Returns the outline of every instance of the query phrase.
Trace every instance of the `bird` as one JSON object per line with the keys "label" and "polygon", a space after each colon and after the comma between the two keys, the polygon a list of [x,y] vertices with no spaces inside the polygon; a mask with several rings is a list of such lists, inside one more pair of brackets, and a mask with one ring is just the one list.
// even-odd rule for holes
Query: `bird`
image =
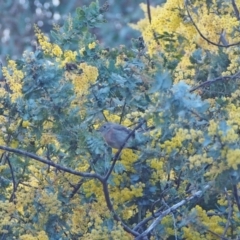
{"label": "bird", "polygon": [[111,148],[120,149],[126,141],[124,148],[127,148],[135,150],[139,150],[139,148],[135,145],[137,145],[135,141],[134,143],[135,138],[135,134],[132,134],[130,138],[127,141],[127,138],[131,132],[131,130],[124,126],[116,123],[108,122],[106,123],[104,123],[98,130],[101,134],[105,141]]}

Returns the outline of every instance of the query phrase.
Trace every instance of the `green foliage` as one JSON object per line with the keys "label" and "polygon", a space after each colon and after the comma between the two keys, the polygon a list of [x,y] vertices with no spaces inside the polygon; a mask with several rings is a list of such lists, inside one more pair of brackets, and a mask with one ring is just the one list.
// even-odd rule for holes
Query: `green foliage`
{"label": "green foliage", "polygon": [[[67,19],[63,26],[52,31],[52,42],[48,41],[40,32],[36,31],[40,47],[33,53],[25,53],[21,59],[15,62],[9,61],[8,66],[2,69],[7,82],[0,92],[1,133],[0,138],[1,145],[0,212],[2,219],[0,231],[2,239],[30,239],[34,237],[41,239],[128,239],[139,238],[144,231],[149,238],[155,239],[176,237],[190,239],[192,228],[196,239],[209,238],[215,229],[216,234],[236,238],[239,232],[238,204],[234,204],[239,194],[239,116],[235,114],[239,110],[237,93],[232,88],[221,94],[217,85],[210,86],[217,91],[200,94],[191,90],[191,86],[182,81],[173,83],[175,66],[184,56],[171,41],[171,33],[157,38],[169,42],[166,50],[175,52],[178,58],[168,61],[163,53],[150,57],[146,52],[142,38],[134,39],[132,48],[120,47],[113,49],[104,49],[89,30],[103,25],[104,17],[102,10],[95,1],[87,7],[77,8],[75,15]],[[138,144],[139,150],[121,149],[116,151],[107,146],[97,129],[105,121],[117,122],[136,130],[130,134]],[[196,82],[203,82],[202,77],[206,77],[206,72],[215,77],[228,65],[227,55],[220,50],[206,55],[199,46],[195,51],[189,56],[193,68],[200,69],[196,74]],[[228,100],[224,96],[232,96]]]}

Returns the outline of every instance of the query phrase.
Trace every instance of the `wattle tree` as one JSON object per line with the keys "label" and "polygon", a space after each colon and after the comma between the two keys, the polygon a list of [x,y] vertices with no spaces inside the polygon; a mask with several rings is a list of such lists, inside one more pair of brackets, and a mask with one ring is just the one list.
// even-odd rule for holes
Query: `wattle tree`
{"label": "wattle tree", "polygon": [[[95,27],[104,27],[104,13],[108,8],[107,3],[100,7],[96,1],[85,7],[76,9],[75,15],[69,17],[63,26],[55,26],[50,39],[36,26],[35,30],[38,46],[35,52],[24,52],[21,59],[14,61],[9,59],[7,66],[2,67],[4,81],[0,90],[0,147],[1,151],[0,180],[0,235],[1,239],[157,239],[237,239],[240,234],[240,166],[240,146],[239,135],[240,123],[239,56],[240,32],[238,1],[195,1],[169,0],[164,4],[153,8],[148,5],[141,5],[147,16],[131,27],[140,30],[139,39],[132,39],[132,47],[119,46],[113,49],[108,48],[93,35],[91,29]],[[129,128],[129,135],[125,140],[134,139],[138,145],[138,150],[125,148],[113,149],[105,142],[98,130],[104,122],[114,122]]]}

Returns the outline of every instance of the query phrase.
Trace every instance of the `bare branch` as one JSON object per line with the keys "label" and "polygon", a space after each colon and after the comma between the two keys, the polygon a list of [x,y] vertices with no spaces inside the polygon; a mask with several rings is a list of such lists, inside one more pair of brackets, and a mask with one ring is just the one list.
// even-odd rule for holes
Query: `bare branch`
{"label": "bare branch", "polygon": [[145,224],[150,221],[154,219],[154,218],[155,217],[151,216],[149,217],[148,217],[144,219],[136,225],[133,229],[133,230],[137,230],[138,229]]}
{"label": "bare branch", "polygon": [[213,45],[219,47],[226,47],[226,48],[228,47],[235,46],[240,44],[240,42],[233,43],[231,44],[226,44],[228,45],[222,44],[224,45],[216,43],[210,40],[202,34],[198,27],[194,21],[189,11],[189,10],[188,6],[189,2],[188,0],[185,1],[185,6],[188,16],[190,19],[195,28],[199,34],[204,40]]}
{"label": "bare branch", "polygon": [[81,179],[76,185],[72,186],[73,188],[73,190],[69,196],[70,199],[74,197],[74,196],[78,191],[84,182],[84,179]]}
{"label": "bare branch", "polygon": [[38,156],[32,153],[31,153],[18,149],[11,148],[6,146],[1,146],[0,144],[0,149],[3,150],[17,154],[34,159],[38,161],[49,165],[65,172],[67,172],[71,174],[83,177],[91,178],[95,178],[101,181],[103,181],[103,179],[100,175],[93,173],[82,172],[76,171],[72,169],[65,167],[53,162]]}
{"label": "bare branch", "polygon": [[236,201],[237,206],[238,208],[239,213],[240,211],[240,199],[238,194],[238,190],[236,184],[233,184],[233,194]]}
{"label": "bare branch", "polygon": [[151,16],[150,2],[151,1],[147,0],[147,10],[149,22],[151,24],[152,19]]}
{"label": "bare branch", "polygon": [[13,190],[9,201],[12,202],[15,198],[16,197],[15,194],[17,190],[17,185],[13,169],[12,165],[8,156],[6,156],[7,162],[9,166],[12,177],[13,186]]}
{"label": "bare branch", "polygon": [[126,100],[125,98],[124,104],[122,108],[120,119],[119,124],[121,124],[124,116],[126,105]]}
{"label": "bare branch", "polygon": [[235,0],[232,0],[232,5],[236,16],[237,20],[240,20],[240,16],[238,8],[235,2]]}
{"label": "bare branch", "polygon": [[191,196],[174,205],[161,213],[143,233],[137,237],[136,236],[136,240],[141,240],[142,238],[143,237],[150,233],[159,223],[162,219],[165,216],[169,214],[174,211],[180,207],[184,205],[188,202],[196,198],[200,198],[202,195],[204,190],[205,192],[209,187],[210,189],[210,185],[206,185],[203,190],[200,190],[195,193]]}
{"label": "bare branch", "polygon": [[211,85],[213,83],[220,81],[225,81],[231,79],[237,78],[240,74],[240,71],[235,74],[234,75],[222,76],[209,80],[206,81],[191,89],[190,92],[192,92],[196,90],[205,86]]}
{"label": "bare branch", "polygon": [[225,35],[226,37],[226,32],[223,28],[222,31],[220,35],[219,42],[219,43],[222,42],[222,44],[226,45],[225,46],[229,45],[228,40],[227,42]]}
{"label": "bare branch", "polygon": [[221,237],[221,239],[226,237],[225,236],[229,227],[231,222],[232,212],[233,211],[232,207],[232,203],[229,195],[228,194],[226,187],[224,190],[227,198],[228,204],[228,217],[226,225],[223,233]]}
{"label": "bare branch", "polygon": [[222,240],[230,240],[227,238],[221,237],[220,235],[216,233],[209,229],[207,229],[205,230],[218,238]]}

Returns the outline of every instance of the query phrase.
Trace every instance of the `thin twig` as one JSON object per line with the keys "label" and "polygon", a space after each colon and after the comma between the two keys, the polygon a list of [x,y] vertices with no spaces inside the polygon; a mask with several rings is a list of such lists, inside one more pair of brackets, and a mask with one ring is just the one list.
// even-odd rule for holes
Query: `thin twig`
{"label": "thin twig", "polygon": [[10,202],[14,201],[15,197],[16,197],[15,194],[17,190],[17,185],[13,169],[12,165],[8,156],[6,156],[7,162],[9,166],[12,177],[13,186],[13,190],[11,196],[9,200]]}
{"label": "thin twig", "polygon": [[74,196],[78,191],[82,185],[84,183],[85,179],[81,179],[76,185],[72,186],[73,188],[73,190],[69,196],[70,199],[74,197]]}
{"label": "thin twig", "polygon": [[151,24],[152,19],[151,16],[150,2],[151,1],[147,0],[147,10],[149,22]]}
{"label": "thin twig", "polygon": [[236,201],[237,206],[238,208],[239,213],[240,211],[240,199],[238,194],[238,190],[236,184],[233,184],[233,195]]}
{"label": "thin twig", "polygon": [[119,124],[121,124],[123,119],[126,105],[126,98],[124,104],[125,105],[123,105],[121,114]]}
{"label": "thin twig", "polygon": [[232,212],[233,208],[232,210],[232,203],[229,195],[228,194],[226,187],[224,190],[227,198],[228,204],[228,216],[226,225],[224,231],[222,235],[222,238],[225,238],[225,236],[229,227],[231,222]]}
{"label": "thin twig", "polygon": [[134,230],[140,229],[139,228],[147,223],[155,218],[156,217],[151,216],[149,217],[148,217],[144,219],[136,225],[133,229]]}
{"label": "thin twig", "polygon": [[221,237],[220,235],[216,233],[209,229],[206,229],[206,231],[217,237],[222,240],[230,240],[227,238]]}
{"label": "thin twig", "polygon": [[238,21],[239,19],[240,21],[240,16],[238,8],[235,2],[235,0],[232,0],[232,4],[235,14],[235,15]]}

